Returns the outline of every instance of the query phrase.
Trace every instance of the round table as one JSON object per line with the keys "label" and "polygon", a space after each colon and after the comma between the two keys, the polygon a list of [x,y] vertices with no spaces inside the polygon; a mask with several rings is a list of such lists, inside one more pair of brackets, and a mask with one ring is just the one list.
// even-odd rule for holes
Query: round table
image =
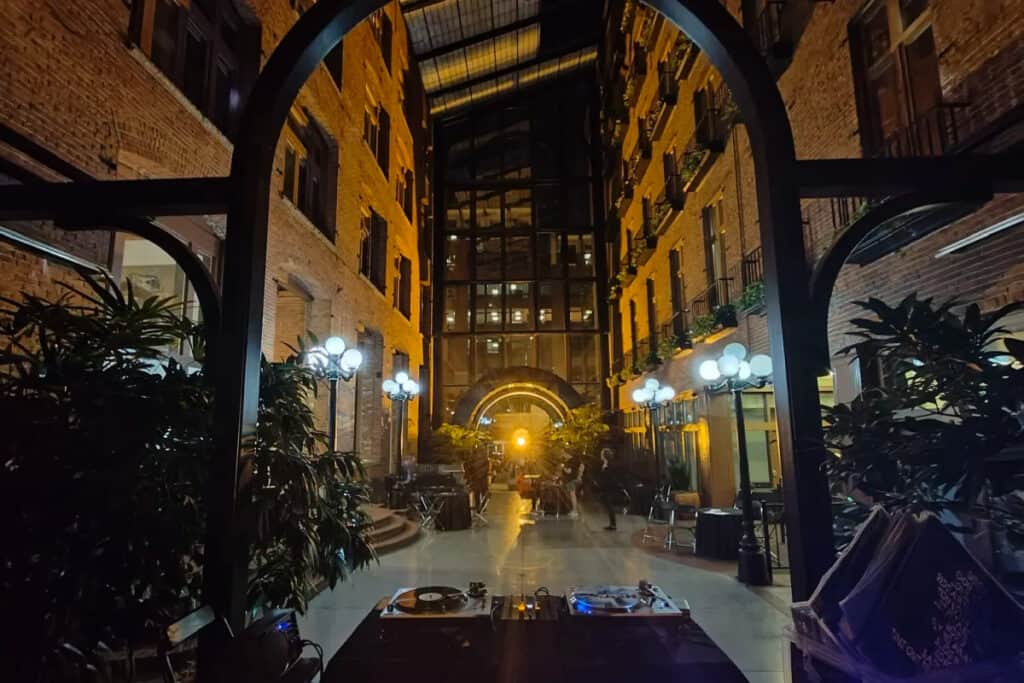
{"label": "round table", "polygon": [[695,535],[696,534],[695,553],[700,556],[724,560],[734,560],[738,558],[738,546],[742,533],[742,512],[734,508],[721,509],[717,508],[705,508],[697,511]]}

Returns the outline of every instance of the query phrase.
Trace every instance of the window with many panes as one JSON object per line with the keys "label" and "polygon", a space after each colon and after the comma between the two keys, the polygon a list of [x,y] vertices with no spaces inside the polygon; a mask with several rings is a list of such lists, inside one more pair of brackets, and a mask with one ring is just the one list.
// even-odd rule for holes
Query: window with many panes
{"label": "window with many panes", "polygon": [[136,0],[132,5],[130,33],[141,49],[194,106],[213,122],[228,138],[233,135],[245,99],[258,72],[260,55],[260,27],[254,17],[240,13],[235,0],[193,0],[189,3],[181,3],[174,0]]}
{"label": "window with many panes", "polygon": [[290,118],[284,134],[285,148],[281,195],[288,200],[297,208],[327,237],[334,239],[337,184],[337,148],[320,126],[311,119],[305,126]]}
{"label": "window with many panes", "polygon": [[373,154],[385,176],[389,176],[390,138],[390,118],[388,113],[380,104],[368,107],[364,111],[363,138]]}
{"label": "window with many panes", "polygon": [[413,183],[414,179],[412,171],[406,169],[397,174],[396,185],[396,201],[402,206],[403,212],[410,221],[413,221],[414,189]]}
{"label": "window with many panes", "polygon": [[361,274],[372,282],[376,288],[383,293],[386,289],[387,251],[387,222],[373,210],[363,213],[361,220],[361,237],[359,261]]}
{"label": "window with many panes", "polygon": [[904,156],[944,153],[951,141],[955,121],[948,119],[940,106],[942,97],[935,43],[928,0],[871,0],[850,25],[851,50],[856,80],[861,137],[865,155]]}

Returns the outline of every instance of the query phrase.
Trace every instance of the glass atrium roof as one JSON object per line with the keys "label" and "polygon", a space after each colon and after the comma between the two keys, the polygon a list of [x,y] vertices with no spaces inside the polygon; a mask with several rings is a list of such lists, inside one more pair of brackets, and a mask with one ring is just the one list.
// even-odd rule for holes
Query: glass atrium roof
{"label": "glass atrium roof", "polygon": [[594,62],[597,57],[597,27],[601,3],[594,0],[400,0],[433,115],[445,113],[561,75]]}

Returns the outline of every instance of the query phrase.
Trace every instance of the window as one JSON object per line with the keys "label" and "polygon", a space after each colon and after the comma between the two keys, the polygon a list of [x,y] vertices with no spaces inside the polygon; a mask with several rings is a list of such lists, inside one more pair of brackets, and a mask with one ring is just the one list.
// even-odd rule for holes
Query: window
{"label": "window", "polygon": [[468,191],[454,191],[449,193],[446,204],[445,215],[445,225],[446,229],[456,231],[469,230],[471,226],[472,193]]}
{"label": "window", "polygon": [[594,256],[594,240],[593,235],[567,235],[567,244],[566,259],[569,270],[569,277],[578,278],[589,278],[594,276],[595,261]]}
{"label": "window", "polygon": [[390,73],[392,61],[393,26],[389,16],[383,8],[369,17],[369,23],[374,36],[379,45],[386,68]]}
{"label": "window", "polygon": [[339,42],[332,50],[324,60],[324,64],[338,89],[341,90],[343,82],[343,42]]}
{"label": "window", "polygon": [[850,31],[858,100],[862,143],[866,156],[904,156],[943,153],[952,141],[949,122],[940,118],[939,106],[942,98],[935,44],[930,22],[927,0],[876,0],[867,6],[851,24]]}
{"label": "window", "polygon": [[513,282],[506,286],[507,290],[506,311],[507,315],[506,328],[512,330],[533,329],[533,306],[532,287],[531,283]]}
{"label": "window", "polygon": [[336,147],[319,125],[312,120],[305,126],[298,124],[294,119],[290,119],[285,134],[285,151],[282,190],[282,196],[287,199],[330,239],[334,239],[336,197],[337,189],[337,154]]}
{"label": "window", "polygon": [[590,329],[596,327],[596,287],[594,282],[571,282],[569,286],[569,324],[570,328]]}
{"label": "window", "polygon": [[445,241],[445,276],[447,280],[470,280],[470,254],[472,242],[471,238],[449,235]]}
{"label": "window", "polygon": [[539,284],[538,291],[539,298],[538,303],[538,328],[560,330],[565,328],[565,287],[563,282],[544,282]]}
{"label": "window", "polygon": [[444,288],[444,315],[442,325],[442,332],[468,332],[470,328],[470,285],[449,285]]}
{"label": "window", "polygon": [[201,113],[208,117],[228,138],[233,136],[240,110],[259,69],[260,50],[259,23],[238,13],[233,0],[211,0],[181,4],[172,0],[137,0],[132,5],[130,32],[134,40],[153,62],[180,90]]}
{"label": "window", "polygon": [[724,220],[723,213],[723,203],[721,199],[702,208],[702,223],[704,242],[705,268],[708,286],[714,286],[725,277],[726,270],[725,263],[725,253],[723,239],[721,232]]}
{"label": "window", "polygon": [[398,271],[397,306],[400,313],[408,319],[411,315],[411,297],[412,279],[411,260],[403,256],[399,256]]}
{"label": "window", "polygon": [[655,284],[653,279],[649,278],[646,281],[646,286],[648,337],[650,340],[650,347],[652,351],[656,349],[657,339],[657,312],[655,288]]}
{"label": "window", "polygon": [[398,174],[396,185],[396,201],[402,206],[403,212],[411,222],[413,219],[413,206],[414,202],[413,193],[414,188],[413,186],[414,178],[411,170],[404,170]]}
{"label": "window", "polygon": [[295,287],[277,283],[277,294],[274,321],[275,325],[275,360],[280,362],[295,354],[294,349],[299,348],[300,340],[305,340],[309,332],[309,327],[311,300],[306,293]]}
{"label": "window", "polygon": [[378,105],[364,110],[364,127],[363,138],[373,154],[385,176],[389,176],[390,146],[390,118],[387,112],[383,107]]}
{"label": "window", "polygon": [[371,210],[368,214],[364,213],[361,220],[360,273],[371,281],[377,289],[383,293],[386,289],[387,249],[387,223],[379,214]]}
{"label": "window", "polygon": [[682,316],[685,306],[685,301],[682,274],[682,250],[677,248],[672,250],[669,255],[670,295],[672,311],[673,334],[682,335],[686,333],[686,326]]}
{"label": "window", "polygon": [[480,284],[476,286],[475,303],[475,331],[497,331],[502,329],[503,314],[504,310],[503,301],[504,284]]}

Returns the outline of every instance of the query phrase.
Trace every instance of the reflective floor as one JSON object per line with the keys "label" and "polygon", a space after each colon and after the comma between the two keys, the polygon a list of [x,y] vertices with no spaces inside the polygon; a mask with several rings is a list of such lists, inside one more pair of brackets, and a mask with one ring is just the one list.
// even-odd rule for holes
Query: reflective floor
{"label": "reflective floor", "polygon": [[459,532],[425,532],[417,543],[381,558],[380,565],[355,575],[348,581],[316,597],[300,625],[304,637],[322,644],[329,659],[377,601],[403,587],[435,585],[466,587],[470,581],[484,581],[493,594],[531,592],[544,585],[554,593],[563,593],[568,586],[599,583],[634,584],[643,578],[659,585],[675,598],[688,601],[694,618],[753,683],[789,681],[789,648],[783,630],[788,621],[781,589],[757,592],[738,583],[730,574],[691,567],[649,554],[629,544],[632,533],[644,524],[642,517],[620,517],[618,532],[605,531],[606,518],[596,509],[586,509],[580,519],[545,519],[534,521],[524,514],[530,506],[513,492],[495,491],[487,512],[488,526]]}

